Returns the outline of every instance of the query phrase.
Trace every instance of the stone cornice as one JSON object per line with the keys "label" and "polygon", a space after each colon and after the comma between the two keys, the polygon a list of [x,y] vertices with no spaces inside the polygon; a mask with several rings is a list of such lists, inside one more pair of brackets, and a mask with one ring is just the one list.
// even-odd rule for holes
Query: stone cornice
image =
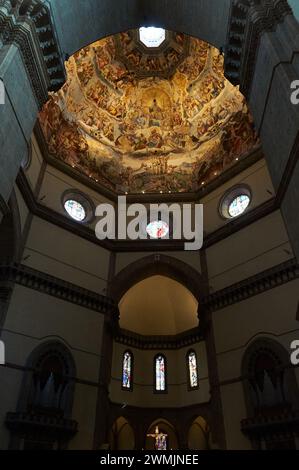
{"label": "stone cornice", "polygon": [[175,350],[186,347],[191,346],[199,341],[203,340],[203,335],[200,328],[195,328],[189,331],[172,336],[147,336],[141,335],[128,331],[121,329],[115,334],[114,340],[118,343],[122,344],[129,348],[134,348],[146,350]]}
{"label": "stone cornice", "polygon": [[[49,275],[23,265],[0,265],[0,285],[12,287],[15,283],[37,291],[106,315],[112,321],[111,325],[115,326],[119,316],[118,309],[113,300],[109,298]],[[237,303],[299,278],[299,266],[294,258],[288,261],[219,291],[201,298],[199,308],[203,313],[207,311],[216,311]],[[116,342],[143,349],[173,349],[190,345],[203,339],[204,331],[199,327],[176,336],[143,336],[115,328],[114,335]]]}
{"label": "stone cornice", "polygon": [[201,299],[200,305],[206,310],[216,311],[245,300],[251,297],[267,291],[299,278],[299,266],[294,258],[288,261],[264,271],[249,278],[224,289],[220,290]]}
{"label": "stone cornice", "polygon": [[33,91],[40,107],[48,98],[48,91],[57,91],[63,84],[66,78],[63,60],[61,54],[57,38],[49,10],[43,2],[39,0],[0,0],[0,44],[16,44],[19,48],[31,82]]}
{"label": "stone cornice", "polygon": [[9,285],[18,284],[28,288],[36,290],[41,293],[55,297],[65,301],[70,302],[90,310],[93,310],[106,315],[113,320],[118,319],[118,310],[112,299],[80,287],[68,282],[49,275],[23,265],[10,264],[12,265],[0,265],[0,284],[5,286]]}
{"label": "stone cornice", "polygon": [[292,10],[286,0],[233,0],[231,10],[226,49],[225,60],[225,75],[234,85],[240,85],[241,91],[247,98],[249,94],[254,71],[260,37],[265,32],[273,31],[279,23],[283,22],[285,17],[292,14]]}

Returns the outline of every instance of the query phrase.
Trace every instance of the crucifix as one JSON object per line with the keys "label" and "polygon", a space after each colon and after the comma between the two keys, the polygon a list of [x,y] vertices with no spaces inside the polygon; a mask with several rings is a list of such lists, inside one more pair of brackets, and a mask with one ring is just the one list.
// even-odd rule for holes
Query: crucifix
{"label": "crucifix", "polygon": [[147,434],[147,437],[150,437],[155,439],[155,450],[167,450],[167,440],[168,435],[163,433],[159,431],[159,427],[157,426],[156,426],[154,434]]}

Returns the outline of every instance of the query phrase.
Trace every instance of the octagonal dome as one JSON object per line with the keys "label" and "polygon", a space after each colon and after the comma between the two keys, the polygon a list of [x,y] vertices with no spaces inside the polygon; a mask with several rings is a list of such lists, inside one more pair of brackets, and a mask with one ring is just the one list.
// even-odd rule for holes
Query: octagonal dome
{"label": "octagonal dome", "polygon": [[240,91],[224,78],[223,58],[217,49],[199,39],[191,38],[180,33],[166,31],[163,43],[158,48],[147,48],[139,41],[139,30],[133,30],[100,40],[76,53],[66,64],[67,82],[58,93],[52,94],[40,114],[40,121],[49,153],[55,158],[74,169],[74,174],[85,175],[105,190],[118,194],[194,192],[215,178],[259,145],[247,105]]}

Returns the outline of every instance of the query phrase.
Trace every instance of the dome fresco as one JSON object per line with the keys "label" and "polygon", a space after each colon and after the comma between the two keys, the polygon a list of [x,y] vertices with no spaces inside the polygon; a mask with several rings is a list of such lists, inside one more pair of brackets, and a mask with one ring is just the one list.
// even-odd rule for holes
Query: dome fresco
{"label": "dome fresco", "polygon": [[134,30],[103,39],[76,53],[66,64],[68,81],[59,92],[51,95],[49,100],[40,113],[40,121],[48,148],[51,154],[115,193],[193,192],[219,175],[239,158],[259,145],[244,97],[224,76],[223,59],[218,50],[201,40],[166,31],[165,38],[160,47],[148,48],[140,40],[139,31]]}

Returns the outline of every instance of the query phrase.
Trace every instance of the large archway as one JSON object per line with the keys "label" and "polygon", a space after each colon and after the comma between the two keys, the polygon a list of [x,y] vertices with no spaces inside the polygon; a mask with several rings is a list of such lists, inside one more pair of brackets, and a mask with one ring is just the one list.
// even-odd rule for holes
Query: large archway
{"label": "large archway", "polygon": [[110,295],[114,298],[114,300],[118,303],[126,292],[137,283],[154,275],[159,275],[168,277],[180,283],[188,289],[199,302],[206,289],[206,285],[203,276],[193,268],[185,263],[171,256],[157,254],[144,257],[132,263],[119,272],[113,279],[111,283]]}
{"label": "large archway", "polygon": [[137,333],[143,335],[176,335],[192,329],[198,327],[198,303],[193,295],[180,283],[164,276],[153,276],[138,283],[134,286],[124,295],[119,304],[120,318],[120,327],[125,330]]}

